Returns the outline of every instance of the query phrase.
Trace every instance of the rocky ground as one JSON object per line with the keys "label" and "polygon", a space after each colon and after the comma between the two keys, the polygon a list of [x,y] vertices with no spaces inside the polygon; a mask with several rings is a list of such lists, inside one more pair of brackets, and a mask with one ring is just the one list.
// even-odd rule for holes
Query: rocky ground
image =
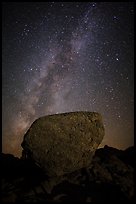
{"label": "rocky ground", "polygon": [[88,168],[83,168],[67,175],[51,179],[45,175],[43,171],[31,161],[27,160],[19,159],[9,154],[1,154],[1,166],[2,170],[1,173],[2,189],[1,201],[5,203],[6,202],[48,202],[71,202],[73,201],[98,203],[100,202],[104,202],[108,203],[120,201],[127,202],[134,201],[134,147],[130,147],[124,151],[116,149],[111,147],[105,146],[105,147],[97,150],[94,157],[90,167]]}

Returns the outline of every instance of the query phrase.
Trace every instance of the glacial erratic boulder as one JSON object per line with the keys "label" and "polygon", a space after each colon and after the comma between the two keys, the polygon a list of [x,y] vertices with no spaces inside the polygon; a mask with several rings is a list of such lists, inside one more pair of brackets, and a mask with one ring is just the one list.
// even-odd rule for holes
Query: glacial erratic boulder
{"label": "glacial erratic boulder", "polygon": [[46,174],[50,177],[56,176],[60,176],[74,171],[90,165],[93,156],[97,148],[101,142],[104,136],[104,128],[101,115],[95,112],[73,112],[69,113],[65,113],[53,115],[42,117],[36,120],[31,126],[25,135],[22,143],[23,151],[27,158],[31,158],[37,164],[46,171]]}

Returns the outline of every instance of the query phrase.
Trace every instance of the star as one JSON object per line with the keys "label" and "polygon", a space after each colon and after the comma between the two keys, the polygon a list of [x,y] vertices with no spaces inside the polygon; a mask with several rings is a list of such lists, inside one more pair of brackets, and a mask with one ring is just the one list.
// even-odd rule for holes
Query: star
{"label": "star", "polygon": [[[133,78],[134,67],[133,60],[134,56],[133,47],[134,37],[133,26],[134,28],[133,19],[134,15],[133,2],[100,2],[37,2],[24,2],[23,5],[15,2],[11,5],[9,2],[3,3],[2,22],[2,105],[3,112],[2,121],[2,133],[3,143],[9,146],[3,145],[3,151],[19,156],[21,152],[20,143],[16,141],[22,141],[24,135],[34,121],[38,118],[46,115],[74,111],[95,111],[101,113],[105,127],[105,138],[108,145],[124,149],[133,144],[133,127],[134,121],[133,117],[134,93],[134,76]],[[101,145],[106,145],[103,141]],[[117,142],[116,137],[119,138]]]}

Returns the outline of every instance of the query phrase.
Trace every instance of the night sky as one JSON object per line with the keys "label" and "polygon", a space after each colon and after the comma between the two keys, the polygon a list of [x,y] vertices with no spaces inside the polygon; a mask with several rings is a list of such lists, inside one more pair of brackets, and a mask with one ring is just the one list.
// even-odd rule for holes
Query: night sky
{"label": "night sky", "polygon": [[19,156],[21,151],[21,144],[23,136],[35,119],[45,115],[67,112],[80,111],[84,111],[101,112],[106,132],[101,147],[106,144],[117,148],[124,149],[132,145],[134,136],[133,130],[134,126],[133,111],[134,113],[134,79],[133,75],[134,69],[134,51],[133,47],[134,41],[134,11],[132,2],[48,2],[32,2],[26,3],[9,2],[3,3],[2,34],[2,142],[3,152],[10,153]]}

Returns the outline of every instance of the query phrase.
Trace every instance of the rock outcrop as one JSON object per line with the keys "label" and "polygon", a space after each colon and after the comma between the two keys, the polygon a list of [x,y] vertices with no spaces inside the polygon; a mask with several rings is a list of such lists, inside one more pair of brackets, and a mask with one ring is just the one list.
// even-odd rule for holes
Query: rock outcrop
{"label": "rock outcrop", "polygon": [[94,156],[90,167],[81,169],[66,175],[66,174],[62,176],[62,182],[54,186],[50,194],[47,193],[45,186],[48,181],[48,178],[45,173],[41,168],[35,165],[32,161],[28,160],[24,160],[16,158],[11,155],[1,154],[0,158],[1,164],[1,199],[2,203],[21,203],[36,202],[40,203],[47,202],[73,202],[71,201],[80,202],[105,203],[121,202],[129,203],[134,202],[134,165],[135,161],[134,152],[134,147],[129,148],[125,151],[106,146],[105,148],[97,149]]}
{"label": "rock outcrop", "polygon": [[51,115],[40,118],[35,121],[25,135],[22,144],[23,149],[23,154],[28,158],[30,158],[43,169],[44,169],[47,175],[51,177],[59,176],[70,173],[79,169],[89,166],[91,162],[93,156],[97,148],[101,142],[104,136],[104,128],[101,115],[99,113],[91,112],[73,112],[71,113],[64,113],[55,115]]}

